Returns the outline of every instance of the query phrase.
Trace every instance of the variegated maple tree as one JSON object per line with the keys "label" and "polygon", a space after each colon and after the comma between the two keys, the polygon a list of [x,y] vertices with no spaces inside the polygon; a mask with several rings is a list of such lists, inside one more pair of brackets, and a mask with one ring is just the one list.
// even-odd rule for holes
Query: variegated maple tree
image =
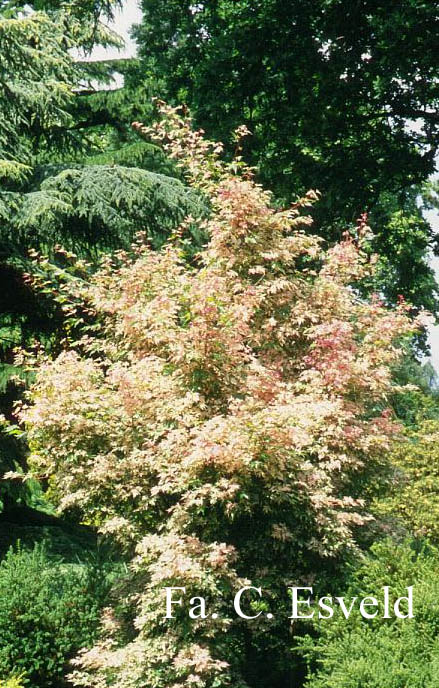
{"label": "variegated maple tree", "polygon": [[[50,475],[51,489],[61,509],[77,508],[85,519],[136,549],[130,575],[117,594],[131,603],[132,625],[118,607],[106,610],[100,643],[77,659],[73,679],[76,685],[171,688],[251,685],[249,658],[268,656],[285,669],[290,661],[286,586],[308,581],[355,544],[355,531],[367,521],[368,480],[379,474],[398,429],[386,401],[392,389],[391,368],[399,358],[401,341],[415,329],[405,304],[390,310],[378,298],[364,300],[357,285],[374,267],[360,247],[369,229],[361,218],[356,236],[345,235],[337,245],[325,250],[320,239],[310,233],[306,210],[318,197],[312,192],[284,211],[271,206],[271,194],[261,188],[239,157],[229,164],[221,160],[221,147],[206,140],[180,111],[160,104],[164,118],[150,129],[134,124],[140,134],[157,140],[185,170],[189,183],[207,197],[212,212],[201,228],[209,239],[194,261],[185,259],[185,225],[158,253],[139,240],[131,254],[118,253],[88,279],[60,279],[59,298],[72,318],[87,313],[88,330],[54,360],[40,360],[29,402],[20,412],[29,432],[34,473]],[[201,594],[218,617],[190,619],[184,607],[174,607],[174,619],[165,619],[164,586],[185,586],[187,598]],[[232,595],[247,580],[267,591],[264,602],[253,603],[253,610],[265,610],[257,620],[247,622],[233,614]]]}

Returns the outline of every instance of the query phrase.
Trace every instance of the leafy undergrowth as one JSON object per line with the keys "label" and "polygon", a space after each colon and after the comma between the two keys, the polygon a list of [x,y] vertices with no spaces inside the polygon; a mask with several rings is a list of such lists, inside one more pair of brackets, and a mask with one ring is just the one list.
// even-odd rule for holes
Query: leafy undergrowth
{"label": "leafy undergrowth", "polygon": [[[68,541],[67,535],[45,529],[17,527],[10,537],[20,532],[26,535],[29,544],[34,536],[37,541],[31,549],[18,542],[14,548],[10,548],[0,564],[0,676],[20,677],[20,684],[9,683],[0,684],[4,688],[17,688],[19,684],[29,688],[46,688],[63,685],[70,658],[82,648],[91,646],[96,638],[102,609],[107,599],[118,565],[106,548],[81,549],[79,540]],[[54,551],[65,551],[65,558],[58,555]]]}

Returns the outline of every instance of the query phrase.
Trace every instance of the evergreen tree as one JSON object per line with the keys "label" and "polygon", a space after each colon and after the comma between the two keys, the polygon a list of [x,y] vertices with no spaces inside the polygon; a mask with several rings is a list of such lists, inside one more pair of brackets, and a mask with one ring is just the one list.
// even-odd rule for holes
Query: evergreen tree
{"label": "evergreen tree", "polygon": [[[29,247],[51,253],[55,244],[60,243],[83,254],[95,254],[104,248],[129,245],[137,231],[148,231],[158,244],[190,212],[196,214],[201,211],[201,202],[178,179],[142,169],[149,165],[160,170],[160,153],[157,148],[142,142],[134,143],[132,133],[129,145],[124,147],[121,142],[111,151],[107,132],[100,128],[120,116],[122,108],[116,113],[102,103],[106,96],[97,89],[87,104],[88,111],[105,110],[105,120],[82,121],[84,93],[91,79],[111,79],[112,65],[90,66],[87,62],[76,64],[68,53],[71,48],[88,46],[93,31],[94,39],[105,43],[113,38],[89,22],[78,21],[72,12],[28,13],[10,9],[1,11],[0,36],[3,48],[0,58],[0,81],[5,84],[0,96],[0,252],[3,301],[0,305],[4,327],[13,328],[4,340],[9,351],[11,338],[23,345],[27,339],[25,324],[20,329],[16,314],[19,303],[9,301],[9,291],[6,286],[11,280],[20,282],[20,269],[26,264],[26,253]],[[120,122],[120,130],[129,130],[130,119]],[[168,164],[165,171],[172,171]]]}
{"label": "evergreen tree", "polygon": [[[137,231],[147,232],[157,247],[189,213],[196,216],[205,211],[199,195],[186,188],[168,163],[161,168],[162,155],[157,147],[136,139],[130,128],[132,112],[120,105],[127,102],[126,95],[102,89],[111,81],[117,63],[96,64],[73,59],[72,51],[88,51],[95,44],[119,44],[120,40],[99,22],[99,12],[111,13],[112,4],[68,4],[61,7],[42,3],[38,12],[25,7],[0,5],[0,167],[0,411],[11,419],[11,404],[17,392],[10,378],[18,372],[13,363],[14,346],[27,346],[37,334],[45,346],[54,346],[63,334],[63,314],[48,297],[34,295],[25,275],[30,268],[29,249],[39,250],[54,257],[54,248],[58,244],[94,260],[106,249],[129,246]],[[9,437],[3,444],[1,464],[10,469],[20,457],[20,447]],[[56,257],[65,264],[66,255]]]}

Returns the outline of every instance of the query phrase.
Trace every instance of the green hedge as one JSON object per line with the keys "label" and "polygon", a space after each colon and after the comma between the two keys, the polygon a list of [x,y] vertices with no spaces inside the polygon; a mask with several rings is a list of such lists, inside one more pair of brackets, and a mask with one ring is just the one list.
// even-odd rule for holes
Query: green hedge
{"label": "green hedge", "polygon": [[378,616],[372,620],[365,620],[358,614],[353,615],[347,620],[340,614],[329,620],[321,620],[316,628],[317,638],[311,636],[299,642],[309,662],[308,680],[305,684],[306,688],[439,688],[439,551],[427,545],[421,547],[415,542],[396,543],[388,541],[374,545],[364,564],[353,575],[347,595],[361,598],[367,595],[374,595],[379,597],[381,587],[388,584],[397,596],[406,594],[405,588],[413,584],[414,618],[402,620],[393,618],[386,620]]}
{"label": "green hedge", "polygon": [[37,544],[32,551],[18,547],[15,551],[10,549],[0,565],[0,676],[20,676],[22,685],[44,688],[58,684],[67,668],[68,660],[82,647],[91,645],[95,637],[99,622],[100,612],[109,588],[109,580],[99,566],[90,564],[67,564],[48,555],[45,545]]}

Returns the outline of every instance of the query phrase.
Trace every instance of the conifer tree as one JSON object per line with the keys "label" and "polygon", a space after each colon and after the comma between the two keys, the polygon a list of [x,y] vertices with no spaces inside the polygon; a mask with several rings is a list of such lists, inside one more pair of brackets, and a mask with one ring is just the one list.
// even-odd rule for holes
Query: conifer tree
{"label": "conifer tree", "polygon": [[[88,127],[81,121],[79,104],[89,79],[97,77],[96,68],[85,63],[75,63],[69,53],[72,48],[87,46],[92,39],[103,44],[114,39],[90,21],[76,19],[73,11],[27,12],[10,9],[0,14],[0,37],[2,45],[0,60],[0,79],[3,86],[0,96],[0,257],[3,266],[0,279],[3,285],[2,326],[12,328],[5,340],[7,350],[10,340],[16,338],[18,344],[26,341],[25,312],[22,329],[14,314],[18,304],[9,302],[7,285],[12,279],[23,295],[27,290],[20,287],[20,269],[26,262],[26,253],[29,248],[40,249],[50,253],[58,242],[80,253],[95,254],[105,248],[128,245],[137,231],[148,231],[158,243],[191,211],[195,214],[201,210],[201,204],[195,194],[185,189],[180,180],[144,169],[146,151],[149,162],[158,157],[157,148],[142,142],[121,151],[119,156],[105,152],[109,147],[104,133],[94,131],[95,121]],[[104,97],[99,90],[94,93],[96,101]],[[108,121],[117,114],[106,111]],[[129,129],[130,120],[119,125]]]}
{"label": "conifer tree", "polygon": [[[28,286],[25,275],[30,268],[29,249],[40,250],[54,257],[54,248],[58,244],[94,260],[105,250],[129,245],[138,231],[148,232],[157,246],[190,213],[196,216],[205,210],[198,194],[186,188],[180,179],[159,172],[161,155],[156,146],[140,141],[119,141],[112,155],[108,123],[130,112],[101,105],[112,95],[98,90],[111,80],[114,65],[100,65],[73,59],[72,51],[88,51],[95,44],[119,44],[121,40],[99,22],[101,11],[111,14],[112,3],[69,4],[43,3],[36,12],[28,6],[19,7],[0,4],[0,247],[0,411],[10,417],[11,401],[16,391],[10,380],[18,371],[13,364],[13,347],[28,345],[36,335],[47,346],[53,346],[63,329],[61,311],[46,297],[36,296]],[[11,469],[19,451],[8,439],[1,454],[0,463]],[[119,129],[130,131],[129,120],[119,120]],[[92,111],[105,114],[100,122],[89,115]],[[172,167],[167,165],[164,171],[172,173]]]}

